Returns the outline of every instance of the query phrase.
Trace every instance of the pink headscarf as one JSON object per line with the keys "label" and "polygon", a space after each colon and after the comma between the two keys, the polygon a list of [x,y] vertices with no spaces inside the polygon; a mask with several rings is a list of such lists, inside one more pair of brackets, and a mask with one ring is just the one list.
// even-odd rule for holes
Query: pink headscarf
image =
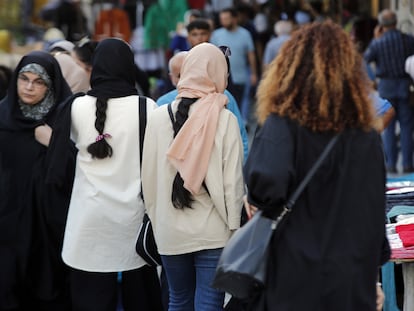
{"label": "pink headscarf", "polygon": [[180,79],[177,86],[178,90],[177,98],[199,98],[194,104],[188,118],[173,141],[167,153],[167,157],[180,174],[184,181],[184,187],[193,194],[197,194],[206,175],[215,137],[220,112],[224,108],[228,101],[227,97],[223,93],[227,86],[228,73],[226,60],[224,54],[215,46],[209,43],[201,43],[190,50],[183,63],[180,73]]}

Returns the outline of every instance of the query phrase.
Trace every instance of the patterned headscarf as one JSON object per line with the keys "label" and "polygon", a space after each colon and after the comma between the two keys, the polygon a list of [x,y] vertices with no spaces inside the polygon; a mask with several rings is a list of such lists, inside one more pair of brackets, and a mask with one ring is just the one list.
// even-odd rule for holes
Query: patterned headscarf
{"label": "patterned headscarf", "polygon": [[49,111],[55,103],[54,96],[53,88],[51,79],[44,68],[40,65],[35,63],[30,63],[23,67],[19,72],[19,74],[26,72],[30,72],[39,75],[40,77],[45,83],[47,87],[47,91],[45,97],[38,103],[34,105],[30,105],[23,103],[19,98],[19,106],[24,116],[36,120],[41,120]]}
{"label": "patterned headscarf", "polygon": [[[65,79],[62,74],[59,64],[51,54],[45,51],[35,50],[23,56],[15,68],[9,86],[6,97],[0,103],[0,130],[14,131],[27,130],[32,130],[38,126],[45,123],[54,128],[59,110],[65,106],[68,98],[73,95]],[[48,93],[52,93],[54,98],[53,104],[50,109],[45,108],[43,113],[35,113],[27,112],[25,106],[25,113],[28,117],[23,114],[21,106],[19,102],[18,89],[18,84],[19,74],[22,69],[31,64],[38,64],[45,70],[49,79],[44,78],[49,81],[43,81],[47,84],[50,80],[50,85],[48,89]],[[45,98],[41,102],[46,101],[50,107],[50,101]],[[34,114],[39,120],[29,117]],[[41,118],[42,114],[45,117]],[[47,111],[46,115],[43,114]]]}

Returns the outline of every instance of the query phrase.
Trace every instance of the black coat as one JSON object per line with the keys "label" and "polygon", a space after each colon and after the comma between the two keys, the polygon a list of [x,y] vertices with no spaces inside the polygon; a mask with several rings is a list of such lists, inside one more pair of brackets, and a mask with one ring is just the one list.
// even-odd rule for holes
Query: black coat
{"label": "black coat", "polygon": [[[287,220],[273,238],[270,253],[266,289],[253,304],[252,310],[284,311],[293,310],[322,311],[353,311],[357,310],[374,311],[376,303],[376,281],[380,266],[388,259],[389,253],[388,243],[385,236],[385,179],[384,160],[380,136],[374,131],[367,132],[349,129],[340,134],[338,141],[294,206]],[[273,207],[283,204],[314,163],[332,136],[332,133],[314,133],[293,122],[275,115],[271,115],[257,134],[252,145],[244,170],[246,183],[248,188],[248,202],[271,213]]]}
{"label": "black coat", "polygon": [[[32,309],[41,310],[37,303],[41,299],[46,304],[50,302],[56,303],[63,295],[66,283],[66,271],[60,255],[67,212],[72,184],[76,151],[72,144],[66,151],[73,160],[68,167],[68,179],[62,184],[47,183],[45,179],[48,163],[47,156],[48,148],[35,141],[34,127],[46,123],[54,129],[58,109],[63,107],[67,98],[71,96],[71,91],[61,73],[60,68],[54,57],[45,52],[36,51],[24,56],[17,66],[12,79],[7,97],[0,104],[0,268],[0,310],[21,306],[23,300],[27,301]],[[44,118],[38,121],[24,117],[18,105],[17,88],[17,78],[19,70],[29,63],[36,63],[45,68],[52,81],[55,99],[55,104]],[[55,305],[56,310],[64,310],[61,306]]]}

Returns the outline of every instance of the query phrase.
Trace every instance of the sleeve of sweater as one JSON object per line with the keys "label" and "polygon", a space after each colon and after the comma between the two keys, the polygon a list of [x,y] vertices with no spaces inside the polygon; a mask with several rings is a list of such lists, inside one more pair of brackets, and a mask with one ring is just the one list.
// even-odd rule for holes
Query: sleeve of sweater
{"label": "sleeve of sweater", "polygon": [[292,136],[284,120],[274,117],[269,117],[254,139],[244,170],[245,179],[248,190],[248,202],[254,206],[267,212],[271,212],[285,203],[288,195],[289,185],[291,184],[294,173],[294,146]]}
{"label": "sleeve of sweater", "polygon": [[157,190],[155,184],[155,177],[158,176],[157,153],[157,127],[151,119],[151,114],[149,114],[146,128],[145,133],[143,148],[143,154],[141,174],[143,196],[145,201],[145,208],[150,215],[154,207],[156,202]]}
{"label": "sleeve of sweater", "polygon": [[233,115],[230,115],[226,133],[223,144],[223,179],[225,203],[227,210],[227,217],[229,229],[234,230],[240,227],[241,210],[244,191],[244,184],[242,170],[242,159],[243,149],[242,142],[240,138],[238,123]]}

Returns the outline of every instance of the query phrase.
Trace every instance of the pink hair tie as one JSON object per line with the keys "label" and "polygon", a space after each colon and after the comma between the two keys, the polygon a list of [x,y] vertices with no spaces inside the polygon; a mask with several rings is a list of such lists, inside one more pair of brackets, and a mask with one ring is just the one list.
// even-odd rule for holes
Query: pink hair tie
{"label": "pink hair tie", "polygon": [[97,142],[105,138],[111,138],[112,136],[110,134],[106,133],[102,134],[101,134],[96,137],[96,142]]}

